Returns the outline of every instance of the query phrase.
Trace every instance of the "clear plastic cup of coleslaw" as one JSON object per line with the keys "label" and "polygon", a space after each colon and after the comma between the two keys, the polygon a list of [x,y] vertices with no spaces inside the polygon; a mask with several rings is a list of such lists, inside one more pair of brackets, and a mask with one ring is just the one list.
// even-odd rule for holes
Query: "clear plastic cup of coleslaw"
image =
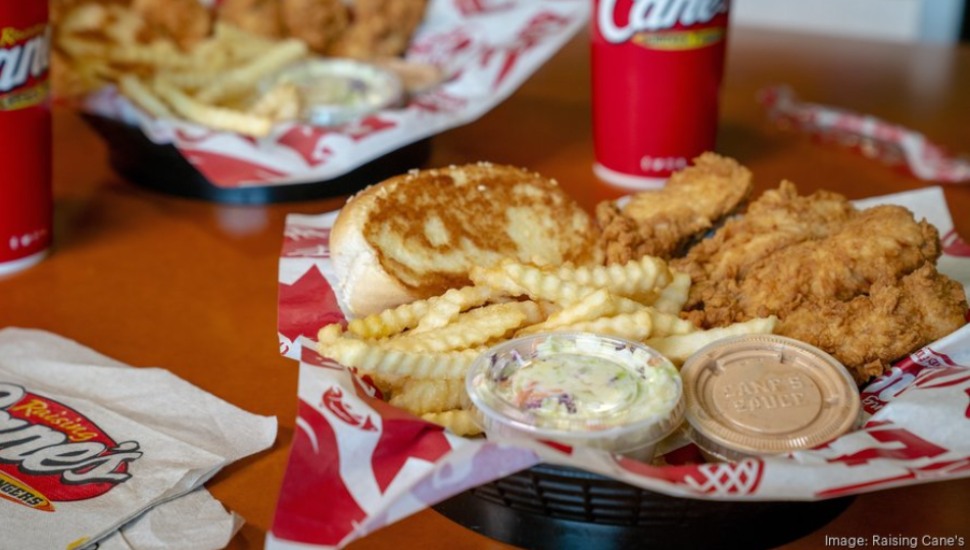
{"label": "clear plastic cup of coleslaw", "polygon": [[653,459],[657,444],[682,424],[685,410],[681,378],[676,367],[660,353],[639,343],[615,337],[576,332],[555,332],[525,336],[490,348],[476,359],[466,378],[466,388],[476,411],[476,417],[487,437],[494,440],[529,438],[573,446],[594,447],[648,462]]}
{"label": "clear plastic cup of coleslaw", "polygon": [[291,85],[295,87],[302,106],[299,115],[302,120],[310,124],[321,126],[335,126],[356,120],[371,113],[398,105],[403,99],[403,84],[397,75],[377,65],[349,59],[321,58],[312,58],[286,66],[265,82],[264,87],[268,89],[279,85]]}

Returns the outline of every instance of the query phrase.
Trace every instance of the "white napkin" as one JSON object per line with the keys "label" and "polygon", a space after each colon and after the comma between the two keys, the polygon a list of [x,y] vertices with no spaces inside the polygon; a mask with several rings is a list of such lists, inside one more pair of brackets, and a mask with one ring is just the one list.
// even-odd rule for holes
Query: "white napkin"
{"label": "white napkin", "polygon": [[[154,507],[193,491],[231,462],[269,447],[276,437],[276,418],[254,416],[158,368],[131,368],[62,337],[41,331],[10,328],[0,330],[0,529],[6,546],[21,549],[79,548],[103,539]],[[168,504],[126,527],[120,535],[133,548],[158,548],[162,541],[174,548],[197,548],[203,513],[212,519],[213,541],[225,536],[226,514],[214,516],[205,495],[195,495],[188,501]],[[186,518],[198,514],[184,530],[170,531],[173,518]]]}

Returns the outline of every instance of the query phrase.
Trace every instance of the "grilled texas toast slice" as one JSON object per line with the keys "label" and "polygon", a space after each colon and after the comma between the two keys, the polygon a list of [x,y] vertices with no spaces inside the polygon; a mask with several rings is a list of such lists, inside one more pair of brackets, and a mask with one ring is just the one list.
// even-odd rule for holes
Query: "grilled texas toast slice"
{"label": "grilled texas toast slice", "polygon": [[331,253],[339,283],[337,291],[345,307],[355,316],[368,314],[403,303],[443,293],[446,289],[469,284],[468,274],[473,265],[490,266],[507,257],[543,265],[557,265],[567,262],[586,264],[597,260],[597,229],[591,217],[551,179],[519,168],[482,162],[475,164],[410,172],[373,185],[351,198],[338,216],[331,234]]}

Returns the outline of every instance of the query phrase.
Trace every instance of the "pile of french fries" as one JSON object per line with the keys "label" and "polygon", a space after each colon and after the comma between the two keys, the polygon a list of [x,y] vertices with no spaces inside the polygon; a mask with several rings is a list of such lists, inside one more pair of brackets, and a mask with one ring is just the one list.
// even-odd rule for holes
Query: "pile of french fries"
{"label": "pile of french fries", "polygon": [[276,121],[296,119],[301,109],[299,93],[293,85],[261,86],[264,79],[284,67],[310,55],[307,45],[299,39],[274,40],[254,35],[223,22],[217,22],[211,35],[183,49],[168,37],[156,36],[145,39],[146,23],[139,13],[126,6],[115,4],[85,3],[66,13],[53,31],[54,63],[63,65],[59,70],[71,72],[72,92],[83,93],[97,89],[106,84],[114,84],[128,98],[151,115],[160,118],[181,118],[213,128],[253,136],[266,136]]}
{"label": "pile of french fries", "polygon": [[761,318],[705,331],[678,316],[687,299],[691,277],[671,270],[663,259],[647,256],[638,260],[606,266],[548,268],[507,260],[491,268],[475,268],[470,275],[473,285],[348,321],[346,329],[339,323],[323,327],[318,333],[318,352],[372,379],[390,403],[465,436],[481,434],[464,387],[464,377],[476,357],[490,346],[509,339],[538,332],[579,331],[610,335],[646,343],[679,365],[703,345],[728,336],[773,332],[776,317]]}

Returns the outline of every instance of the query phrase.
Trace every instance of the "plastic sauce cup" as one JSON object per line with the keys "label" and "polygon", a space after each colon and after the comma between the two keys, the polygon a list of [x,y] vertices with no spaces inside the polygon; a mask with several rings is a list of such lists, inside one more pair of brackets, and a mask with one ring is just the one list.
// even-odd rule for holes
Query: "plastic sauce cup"
{"label": "plastic sauce cup", "polygon": [[533,335],[509,341],[492,348],[480,355],[473,364],[466,379],[466,386],[481,426],[489,439],[529,438],[576,446],[594,447],[645,461],[653,459],[657,443],[676,429],[683,422],[684,412],[681,378],[676,368],[667,358],[650,348],[638,343],[618,338],[578,332],[559,332]]}
{"label": "plastic sauce cup", "polygon": [[861,404],[858,389],[847,369],[831,356],[818,348],[794,339],[775,335],[745,335],[716,341],[700,349],[685,362],[681,370],[687,406],[686,415],[692,439],[708,460],[739,460],[746,457],[779,454],[822,445],[855,428],[860,418]]}

